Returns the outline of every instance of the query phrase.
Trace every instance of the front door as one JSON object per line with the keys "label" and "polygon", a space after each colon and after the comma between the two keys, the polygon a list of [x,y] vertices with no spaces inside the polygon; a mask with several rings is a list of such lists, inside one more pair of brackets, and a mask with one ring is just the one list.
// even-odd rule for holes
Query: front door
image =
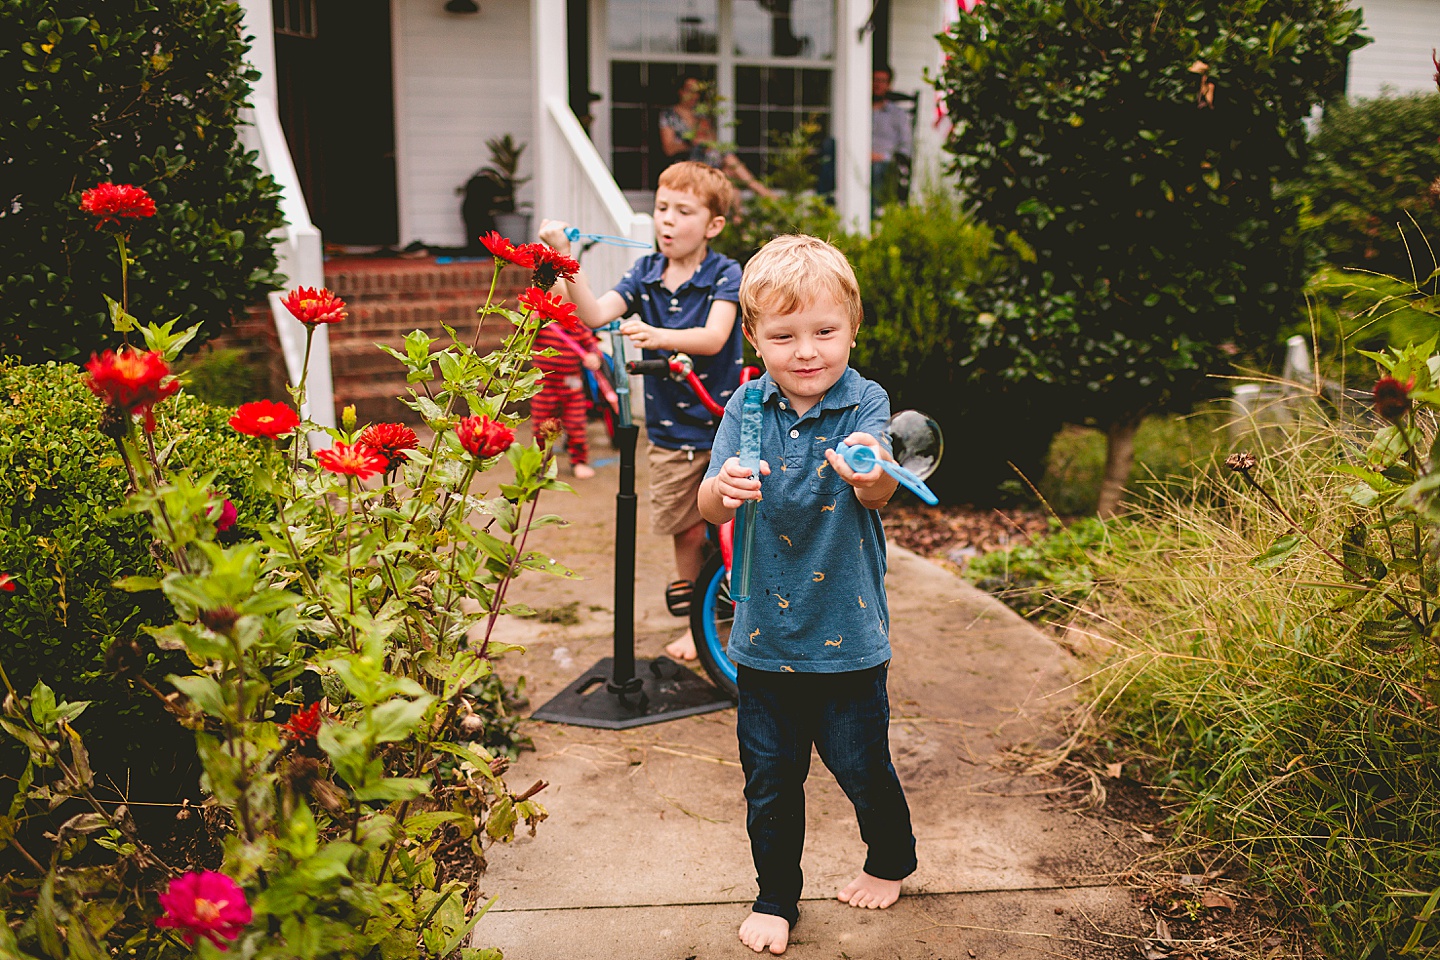
{"label": "front door", "polygon": [[311,217],[327,244],[386,246],[399,242],[389,0],[273,0],[280,117]]}

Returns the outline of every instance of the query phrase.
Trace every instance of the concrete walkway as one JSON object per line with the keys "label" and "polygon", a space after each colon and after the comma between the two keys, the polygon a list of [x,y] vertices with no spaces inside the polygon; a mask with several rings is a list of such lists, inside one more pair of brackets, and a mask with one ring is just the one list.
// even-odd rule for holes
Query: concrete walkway
{"label": "concrete walkway", "polygon": [[[1116,878],[1145,847],[1133,828],[1077,812],[1056,793],[1057,781],[1011,775],[997,765],[1000,750],[1024,741],[1055,742],[1055,723],[1070,703],[1071,657],[999,603],[935,565],[892,545],[887,579],[893,623],[891,748],[911,806],[921,863],[896,906],[884,911],[855,910],[832,897],[860,868],[864,855],[851,807],[817,757],[811,769],[805,861],[806,899],[786,957],[811,958],[1111,957],[1136,954],[1131,935],[1144,933],[1146,922]],[[499,946],[510,960],[701,960],[754,955],[735,936],[755,893],[732,711],[726,711],[620,732],[530,722],[523,726],[538,750],[523,755],[507,779],[519,790],[541,777],[551,784],[539,797],[551,814],[535,836],[491,851],[484,892],[500,899],[477,926],[475,946]],[[537,531],[530,543],[577,571],[575,581],[532,577],[516,582],[514,597],[553,617],[573,610],[573,624],[507,620],[503,638],[526,644],[529,653],[503,662],[506,676],[525,675],[532,704],[538,707],[611,649],[615,464],[602,464],[597,479],[578,484],[579,497],[556,496],[540,505],[572,522]],[[665,611],[662,593],[673,564],[669,541],[649,534],[642,449],[636,604],[637,653],[655,657],[683,625]],[[611,456],[602,437],[595,437],[592,461]]]}

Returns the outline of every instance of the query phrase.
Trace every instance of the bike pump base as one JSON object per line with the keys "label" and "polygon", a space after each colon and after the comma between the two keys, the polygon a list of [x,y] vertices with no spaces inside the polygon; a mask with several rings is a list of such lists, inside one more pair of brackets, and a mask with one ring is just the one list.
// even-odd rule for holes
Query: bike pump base
{"label": "bike pump base", "polygon": [[532,719],[610,729],[624,729],[729,708],[734,701],[692,671],[665,657],[637,662],[634,653],[634,581],[637,503],[635,492],[635,462],[638,427],[632,424],[617,427],[615,440],[620,452],[620,478],[616,500],[614,656],[602,659],[531,715]]}

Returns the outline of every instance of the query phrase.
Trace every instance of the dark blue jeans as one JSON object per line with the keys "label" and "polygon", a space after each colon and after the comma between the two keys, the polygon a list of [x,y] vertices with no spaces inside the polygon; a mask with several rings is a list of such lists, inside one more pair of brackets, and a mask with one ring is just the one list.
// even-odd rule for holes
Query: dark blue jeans
{"label": "dark blue jeans", "polygon": [[868,846],[864,872],[881,879],[901,880],[916,870],[915,844],[909,810],[890,755],[888,740],[889,707],[886,686],[888,664],[862,671],[838,673],[773,673],[740,666],[737,730],[748,805],[747,824],[760,892],[752,910],[782,917],[794,926],[803,884],[801,864],[805,827],[804,783],[808,775],[812,745],[854,805],[863,842]]}

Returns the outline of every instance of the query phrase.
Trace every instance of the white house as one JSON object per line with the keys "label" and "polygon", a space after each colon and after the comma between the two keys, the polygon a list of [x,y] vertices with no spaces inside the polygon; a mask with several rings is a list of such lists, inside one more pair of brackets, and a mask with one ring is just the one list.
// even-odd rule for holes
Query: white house
{"label": "white house", "polygon": [[1351,97],[1374,98],[1387,90],[1394,93],[1430,92],[1435,90],[1433,51],[1440,47],[1440,3],[1435,0],[1366,0],[1362,4],[1366,34],[1373,39],[1372,43],[1352,54],[1347,89]]}

